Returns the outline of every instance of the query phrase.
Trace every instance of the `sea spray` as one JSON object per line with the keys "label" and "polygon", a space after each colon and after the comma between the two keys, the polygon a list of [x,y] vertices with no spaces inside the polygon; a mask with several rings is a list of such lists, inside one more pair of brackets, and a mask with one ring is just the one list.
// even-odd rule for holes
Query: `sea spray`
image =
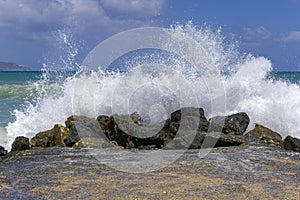
{"label": "sea spray", "polygon": [[[149,69],[145,62],[140,63],[136,62],[126,61],[127,70],[116,70],[112,72],[97,70],[90,72],[79,71],[73,76],[69,77],[58,83],[52,83],[52,89],[44,90],[49,86],[47,82],[39,83],[39,87],[43,94],[38,97],[35,103],[27,104],[26,109],[14,111],[16,120],[7,125],[8,139],[5,147],[9,149],[14,138],[19,135],[30,137],[40,131],[52,128],[55,123],[63,124],[67,117],[73,114],[94,117],[101,114],[110,114],[117,113],[122,114],[137,111],[145,118],[148,124],[155,123],[167,117],[169,113],[183,106],[199,106],[204,108],[206,116],[210,117],[219,114],[229,114],[241,111],[246,112],[251,118],[249,129],[253,127],[255,123],[259,123],[279,132],[283,136],[290,135],[299,137],[300,127],[298,120],[300,116],[300,89],[298,84],[293,84],[270,78],[269,74],[272,70],[272,64],[268,59],[244,54],[239,52],[236,41],[229,40],[221,34],[221,30],[214,31],[206,26],[199,28],[189,22],[185,25],[175,25],[169,29],[170,33],[181,42],[187,37],[201,46],[206,53],[206,57],[194,58],[201,60],[209,59],[219,71],[221,75],[221,81],[226,97],[225,110],[212,110],[210,102],[213,97],[202,76],[189,72],[190,68],[185,59],[179,59],[169,56],[170,61],[168,67],[173,67],[174,74],[169,74],[160,69],[156,74],[144,69]],[[136,91],[135,87],[144,88],[141,92],[137,91],[128,100],[116,95],[115,91],[120,90],[120,83],[124,82],[126,78],[126,88],[130,91]],[[197,98],[191,100],[189,96],[183,96],[181,92],[176,94],[176,83],[184,83],[192,92],[192,96]],[[195,55],[192,49],[184,48],[185,54]],[[151,82],[155,83],[159,82],[162,87],[151,87]],[[183,101],[177,102],[176,98],[181,95],[182,100],[186,100],[186,105]],[[171,90],[162,86],[171,86],[175,85]],[[112,102],[121,107],[112,106]],[[125,69],[120,65],[115,68]],[[167,60],[164,56],[161,60]],[[154,101],[156,106],[146,106],[153,105]],[[160,102],[155,101],[157,98]]]}

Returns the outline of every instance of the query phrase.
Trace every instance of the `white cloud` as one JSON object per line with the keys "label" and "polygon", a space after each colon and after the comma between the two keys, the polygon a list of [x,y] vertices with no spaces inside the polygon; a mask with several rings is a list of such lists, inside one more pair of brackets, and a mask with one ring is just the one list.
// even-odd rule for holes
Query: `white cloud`
{"label": "white cloud", "polygon": [[300,31],[295,31],[290,33],[289,34],[281,40],[284,42],[285,43],[289,43],[300,42]]}
{"label": "white cloud", "polygon": [[252,28],[245,28],[244,31],[244,38],[247,40],[264,40],[268,39],[272,37],[272,33],[267,29],[266,28],[261,26],[262,27]]}
{"label": "white cloud", "polygon": [[159,13],[162,8],[164,4],[164,0],[101,0],[101,2],[104,8],[110,11],[114,12],[114,14],[127,15],[134,15],[139,17],[143,17],[159,15]]}
{"label": "white cloud", "polygon": [[116,32],[124,29],[146,25],[148,21],[141,19],[144,17],[152,17],[157,15],[160,11],[164,3],[164,0],[51,0],[47,1],[35,0],[0,0],[0,32],[5,32],[20,35],[29,36],[32,38],[38,38],[38,35],[43,35],[44,33],[59,29],[66,26],[80,32],[99,30]]}
{"label": "white cloud", "polygon": [[39,26],[59,26],[79,20],[83,22],[90,20],[93,18],[103,21],[108,20],[108,16],[107,16],[102,8],[96,1],[90,0],[53,0],[49,1],[31,0],[14,0],[16,1],[1,0],[0,7],[0,26],[5,27],[10,27],[21,28]]}

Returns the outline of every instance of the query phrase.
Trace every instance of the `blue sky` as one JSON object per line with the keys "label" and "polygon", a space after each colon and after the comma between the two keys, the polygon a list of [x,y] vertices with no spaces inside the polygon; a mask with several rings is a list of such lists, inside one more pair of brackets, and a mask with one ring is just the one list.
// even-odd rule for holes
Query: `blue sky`
{"label": "blue sky", "polygon": [[[224,36],[233,36],[239,43],[241,52],[264,56],[271,60],[275,69],[282,71],[300,71],[300,0],[169,0],[50,0],[46,1],[36,0],[0,0],[0,61],[8,61],[32,67],[39,70],[43,63],[55,65],[64,54],[77,54],[76,61],[80,63],[89,51],[100,42],[113,34],[132,28],[149,26],[168,27],[175,23],[185,23],[191,19],[195,25],[201,26],[205,23],[215,29],[220,27]],[[70,36],[72,40],[65,45],[61,40],[65,35]]]}

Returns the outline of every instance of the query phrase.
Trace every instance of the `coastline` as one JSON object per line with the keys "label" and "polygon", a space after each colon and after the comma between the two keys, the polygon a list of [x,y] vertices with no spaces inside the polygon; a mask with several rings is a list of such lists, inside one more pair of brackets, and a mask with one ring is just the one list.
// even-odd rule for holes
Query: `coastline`
{"label": "coastline", "polygon": [[[189,150],[175,162],[161,169],[152,172],[135,174],[118,171],[106,164],[114,161],[113,154],[122,150],[107,151],[103,153],[103,149],[81,149],[56,147],[31,150],[16,153],[8,159],[1,162],[0,169],[0,198],[5,199],[63,199],[67,198],[76,199],[229,199],[300,199],[300,193],[300,169],[300,154],[295,152],[289,152],[268,147],[253,147],[246,145],[241,146],[214,148],[207,156],[201,159],[198,158],[199,150]],[[102,155],[103,159],[96,159],[91,155],[90,150],[97,151]],[[166,150],[170,153],[177,153],[173,150]],[[109,161],[105,158],[110,157]]]}

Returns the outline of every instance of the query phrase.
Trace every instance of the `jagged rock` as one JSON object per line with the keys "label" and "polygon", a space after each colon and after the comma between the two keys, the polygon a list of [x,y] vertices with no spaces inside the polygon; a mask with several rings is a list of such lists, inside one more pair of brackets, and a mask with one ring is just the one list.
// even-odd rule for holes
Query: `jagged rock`
{"label": "jagged rock", "polygon": [[197,122],[198,124],[199,125],[192,123],[185,123],[183,128],[188,129],[192,129],[196,128],[198,131],[202,131],[206,132],[208,129],[209,124],[204,114],[204,112],[203,108],[185,107],[171,113],[170,123],[175,122],[180,122],[184,120],[185,119],[189,120],[193,120]]}
{"label": "jagged rock", "polygon": [[115,145],[106,141],[101,138],[85,137],[86,138],[82,138],[77,142],[73,145],[73,147],[78,148],[110,148],[115,147]]}
{"label": "jagged rock", "polygon": [[0,147],[0,156],[5,156],[7,154],[7,150],[5,150],[5,148],[1,146]]}
{"label": "jagged rock", "polygon": [[109,141],[106,137],[104,132],[102,130],[97,120],[95,119],[83,116],[76,116],[74,115],[69,117],[65,123],[67,128],[69,129],[68,134],[67,134],[65,139],[64,140],[64,144],[65,142],[66,146],[71,147],[76,143],[82,138],[98,138],[99,140],[103,140],[103,144],[105,142],[109,143]]}
{"label": "jagged rock", "polygon": [[[131,140],[131,136],[126,133],[119,128],[115,120],[115,116],[116,117],[119,115],[109,116],[101,115],[97,117],[98,124],[99,123],[102,130],[106,136],[110,141],[114,141],[119,145],[125,148],[133,148],[134,146],[134,145]],[[129,116],[128,117],[131,119]]]}
{"label": "jagged rock", "polygon": [[288,150],[292,150],[298,152],[300,152],[300,139],[294,137],[288,136],[284,139],[283,145],[284,149]]}
{"label": "jagged rock", "polygon": [[46,131],[40,132],[33,137],[30,141],[30,145],[33,147],[48,147],[59,146],[61,147],[66,146],[64,142],[64,140],[66,137],[68,132],[66,127],[65,127],[61,125],[57,124],[51,129]]}
{"label": "jagged rock", "polygon": [[142,126],[142,120],[136,112],[130,115],[114,115],[110,117],[101,114],[97,119],[106,136],[112,141],[116,141],[121,146],[125,148],[143,148],[148,147],[161,148],[166,145],[171,141],[174,142],[168,146],[171,148],[179,148],[180,145],[183,148],[188,148],[193,142],[197,132],[207,131],[208,127],[208,122],[204,115],[204,110],[201,108],[186,107],[178,110],[172,113],[169,119],[162,123],[155,126]]}
{"label": "jagged rock", "polygon": [[159,132],[162,126],[161,127],[157,126],[143,126],[140,124],[135,122],[131,115],[113,115],[113,117],[117,127],[117,136],[121,135],[122,138],[124,133],[127,138],[127,145],[132,145],[136,148],[145,148],[145,146],[152,146],[156,148],[161,148],[163,144],[163,140],[159,136]]}
{"label": "jagged rock", "polygon": [[22,151],[27,149],[31,149],[30,148],[29,138],[22,136],[18,136],[18,138],[17,136],[12,144],[11,152],[12,151]]}
{"label": "jagged rock", "polygon": [[265,144],[269,146],[276,146],[281,147],[283,142],[282,139],[281,135],[275,132],[270,129],[263,126],[259,124],[255,124],[255,128],[247,133],[245,136],[248,138],[249,143],[255,143],[257,142]]}
{"label": "jagged rock", "polygon": [[209,120],[209,128],[208,132],[221,132],[225,134],[228,134],[241,135],[245,132],[249,124],[250,120],[250,119],[246,113],[245,112],[241,112],[232,115],[226,116],[217,116],[210,119]]}
{"label": "jagged rock", "polygon": [[[207,132],[209,124],[204,114],[204,110],[201,108],[188,107],[184,107],[172,113],[170,119],[166,120],[165,124],[159,134],[161,138],[162,138],[164,142],[164,146],[171,142],[174,147],[183,145],[183,147],[189,147],[193,142],[195,137],[198,132]],[[179,143],[176,146],[175,143]],[[175,141],[172,140],[175,138]]]}
{"label": "jagged rock", "polygon": [[143,121],[143,120],[137,112],[135,112],[129,115],[132,121],[138,125],[142,125]]}
{"label": "jagged rock", "polygon": [[110,141],[114,141],[114,137],[116,130],[114,119],[115,118],[111,117],[105,115],[101,115],[97,117],[97,120],[100,126],[100,127],[106,136]]}
{"label": "jagged rock", "polygon": [[130,115],[116,115],[110,116],[101,115],[96,118],[99,123],[101,128],[104,132],[107,137],[110,141],[115,141],[119,145],[125,148],[144,148],[144,146],[154,146],[160,148],[163,143],[156,135],[152,137],[155,133],[158,133],[160,129],[158,129],[155,127],[143,127],[141,124],[142,120],[137,113],[134,113]]}

